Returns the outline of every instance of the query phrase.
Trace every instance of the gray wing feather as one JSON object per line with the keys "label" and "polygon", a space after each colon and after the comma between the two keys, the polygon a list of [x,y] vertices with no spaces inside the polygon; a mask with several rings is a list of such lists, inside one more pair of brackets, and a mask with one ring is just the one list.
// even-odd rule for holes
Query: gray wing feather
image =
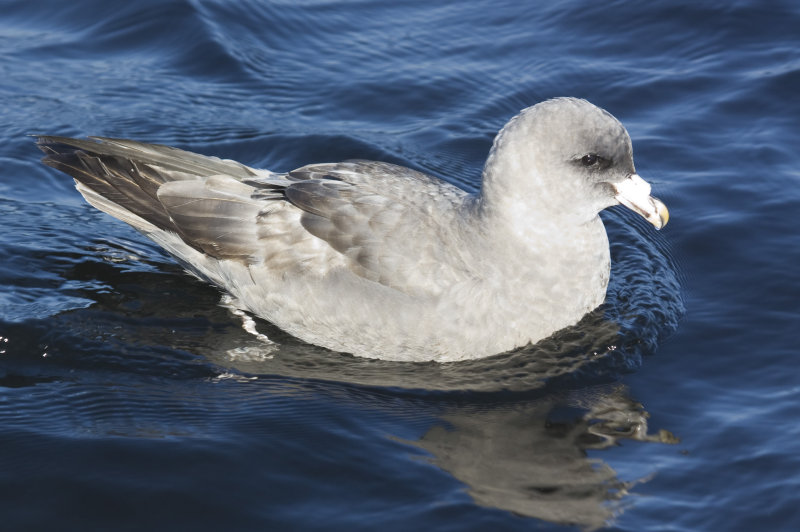
{"label": "gray wing feather", "polygon": [[464,273],[468,261],[451,256],[452,243],[457,239],[458,213],[468,197],[466,192],[416,171],[386,163],[363,161],[309,165],[282,175],[256,170],[236,162],[186,152],[178,149],[119,139],[95,138],[84,140],[61,137],[40,137],[39,146],[46,154],[44,162],[73,176],[79,184],[79,190],[96,206],[146,232],[157,228],[176,233],[190,246],[216,258],[263,264],[277,274],[298,268],[323,275],[343,267],[351,273],[415,295],[435,293]]}
{"label": "gray wing feather", "polygon": [[40,136],[37,143],[45,153],[49,155],[62,153],[65,146],[72,151],[77,149],[87,154],[117,157],[122,159],[144,161],[151,165],[158,166],[168,171],[175,171],[198,176],[221,175],[229,175],[238,179],[245,179],[259,175],[257,171],[235,161],[200,155],[173,147],[143,143],[131,140],[100,137],[89,137],[89,139],[78,139],[54,136]]}
{"label": "gray wing feather", "polygon": [[249,199],[252,188],[228,176],[211,176],[203,180],[191,180],[167,182],[159,188],[157,197],[184,239],[193,246],[216,258],[243,260],[252,258],[256,253],[257,230],[256,223],[261,206],[260,202]]}
{"label": "gray wing feather", "polygon": [[[44,163],[70,175],[80,184],[79,189],[84,194],[88,188],[92,193],[132,213],[134,217],[125,216],[124,220],[141,230],[150,225],[181,234],[181,230],[174,222],[158,197],[159,190],[167,183],[194,181],[213,175],[227,175],[242,179],[257,177],[259,172],[237,162],[208,157],[165,146],[146,144],[128,140],[94,137],[87,139],[77,139],[53,136],[41,136],[36,143],[46,155],[43,159]],[[136,216],[148,224],[136,224]],[[111,214],[117,216],[120,209],[112,209]]]}
{"label": "gray wing feather", "polygon": [[[287,186],[284,193],[287,200],[303,211],[300,222],[309,233],[322,240],[347,258],[348,267],[356,274],[409,293],[434,293],[464,273],[457,257],[448,255],[457,226],[459,211],[468,197],[466,192],[421,173],[391,164],[368,161],[350,161],[345,163],[313,165],[292,171],[288,175],[298,181]],[[427,238],[418,238],[423,232]]]}

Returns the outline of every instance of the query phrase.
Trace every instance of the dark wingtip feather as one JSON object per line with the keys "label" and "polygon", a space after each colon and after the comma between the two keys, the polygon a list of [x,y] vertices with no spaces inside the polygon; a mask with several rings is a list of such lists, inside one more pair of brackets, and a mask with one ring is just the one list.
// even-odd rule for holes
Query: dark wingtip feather
{"label": "dark wingtip feather", "polygon": [[91,151],[101,143],[92,140],[48,135],[34,135],[37,147],[46,154],[74,152],[76,150],[87,150]]}
{"label": "dark wingtip feather", "polygon": [[128,211],[161,228],[174,230],[173,224],[163,207],[158,201],[156,195],[158,188],[163,181],[157,173],[145,165],[131,159],[108,152],[107,145],[100,141],[41,135],[37,137],[37,145],[46,155],[41,159],[44,164],[67,174],[83,185]]}

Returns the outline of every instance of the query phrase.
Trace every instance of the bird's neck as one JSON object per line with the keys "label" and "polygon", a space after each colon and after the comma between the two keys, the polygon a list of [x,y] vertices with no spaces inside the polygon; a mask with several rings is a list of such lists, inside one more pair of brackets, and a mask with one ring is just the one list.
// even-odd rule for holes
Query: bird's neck
{"label": "bird's neck", "polygon": [[[542,240],[549,241],[561,235],[559,244],[569,247],[570,241],[589,233],[605,232],[597,212],[579,209],[577,205],[580,192],[562,189],[554,191],[539,179],[534,171],[523,180],[506,179],[502,176],[496,179],[491,176],[484,176],[483,186],[476,200],[478,213],[488,231],[500,234],[513,235],[518,239],[534,246]],[[525,183],[523,187],[514,186],[513,181]]]}
{"label": "bird's neck", "polygon": [[[484,170],[482,189],[475,199],[476,209],[491,246],[511,246],[512,250],[504,249],[502,256],[513,257],[518,275],[538,276],[543,272],[560,272],[574,280],[569,291],[576,288],[589,295],[587,301],[575,301],[576,308],[564,310],[572,312],[594,308],[604,296],[610,269],[610,255],[607,235],[602,221],[594,208],[582,208],[581,199],[584,191],[570,189],[564,186],[554,187],[552,182],[542,178],[536,163],[520,150],[502,153],[508,144],[496,144]],[[569,306],[574,294],[561,293],[560,283],[553,282],[551,298],[564,297],[563,305]]]}

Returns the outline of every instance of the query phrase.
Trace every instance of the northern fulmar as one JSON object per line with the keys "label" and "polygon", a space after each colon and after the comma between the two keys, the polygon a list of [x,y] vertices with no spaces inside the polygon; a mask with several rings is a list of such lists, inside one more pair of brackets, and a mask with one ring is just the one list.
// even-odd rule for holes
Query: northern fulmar
{"label": "northern fulmar", "polygon": [[619,203],[638,213],[658,229],[668,222],[666,206],[650,194],[651,187],[635,171],[630,137],[622,124],[607,112],[580,98],[555,98],[524,109],[498,132],[483,170],[480,192],[470,193],[424,173],[393,164],[362,160],[309,165],[284,173],[251,168],[237,162],[129,140],[93,137],[87,140],[41,135],[37,144],[46,154],[42,162],[74,177],[79,192],[93,206],[125,222],[160,245],[192,273],[227,291],[240,307],[307,342],[364,357],[404,361],[452,361],[484,357],[534,343],[578,321],[604,301],[610,273],[609,242],[599,211]]}

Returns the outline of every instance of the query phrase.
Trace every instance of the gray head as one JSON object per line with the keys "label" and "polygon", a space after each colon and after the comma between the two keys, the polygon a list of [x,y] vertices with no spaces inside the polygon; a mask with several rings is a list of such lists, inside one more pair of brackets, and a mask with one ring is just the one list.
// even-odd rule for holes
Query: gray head
{"label": "gray head", "polygon": [[609,113],[584,100],[572,98],[557,98],[540,103],[524,110],[510,121],[498,134],[484,170],[483,201],[510,212],[523,223],[532,222],[543,215],[560,223],[584,223],[595,218],[601,209],[620,203],[634,210],[660,229],[668,219],[666,207],[659,201],[649,196],[650,186],[636,174],[633,161],[631,140],[624,126]]}

